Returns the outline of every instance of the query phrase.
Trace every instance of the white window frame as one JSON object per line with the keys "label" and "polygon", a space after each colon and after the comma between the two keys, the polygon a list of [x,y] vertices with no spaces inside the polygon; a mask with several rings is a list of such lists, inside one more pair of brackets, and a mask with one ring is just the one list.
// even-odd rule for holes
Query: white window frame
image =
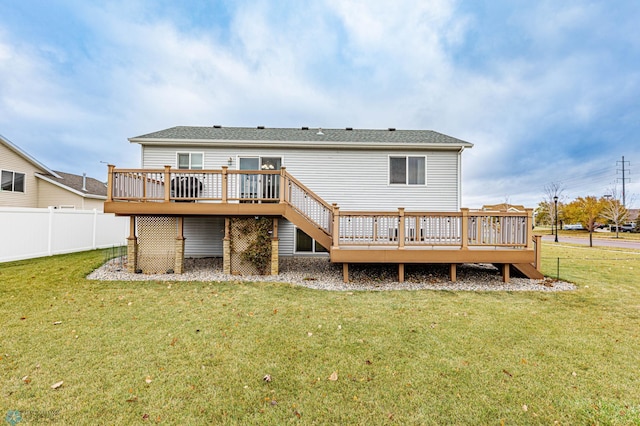
{"label": "white window frame", "polygon": [[[427,155],[417,155],[395,154],[388,155],[387,169],[388,177],[387,182],[388,186],[427,186]],[[422,158],[424,161],[424,183],[408,183],[409,171],[409,158]],[[391,183],[391,158],[405,158],[405,183]]]}
{"label": "white window frame", "polygon": [[[8,192],[20,194],[26,194],[26,181],[27,177],[26,173],[18,172],[12,170],[0,169],[0,184],[1,182],[1,178],[3,173],[11,173],[12,175],[11,185],[11,189],[7,190],[3,190],[1,185],[0,188],[0,192]],[[16,175],[22,175],[23,179],[22,187],[22,191],[16,191],[15,188]]]}
{"label": "white window frame", "polygon": [[[192,151],[194,152],[188,151],[184,151],[180,152],[180,151],[176,153],[176,169],[180,169],[180,163],[179,161],[180,155],[188,155],[189,157],[189,165],[188,169],[181,169],[184,170],[202,170],[206,167],[204,167],[205,161],[205,156],[204,152]],[[193,169],[193,165],[192,156],[194,155],[200,155],[202,159],[202,167],[198,169]]]}
{"label": "white window frame", "polygon": [[309,236],[312,241],[312,251],[298,251],[297,240],[297,234],[298,230],[304,233],[308,236],[304,231],[296,226],[294,226],[293,246],[295,255],[319,256],[329,255],[329,250],[327,247],[325,251],[316,251],[316,244],[320,245],[316,240]]}

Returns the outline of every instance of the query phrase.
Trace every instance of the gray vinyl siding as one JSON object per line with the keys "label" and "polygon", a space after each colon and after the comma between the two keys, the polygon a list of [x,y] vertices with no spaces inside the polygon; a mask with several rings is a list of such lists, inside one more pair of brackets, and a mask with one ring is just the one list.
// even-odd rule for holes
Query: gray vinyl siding
{"label": "gray vinyl siding", "polygon": [[224,218],[220,217],[210,217],[205,216],[201,217],[184,217],[185,257],[193,258],[198,257],[222,257],[223,251],[224,225]]}
{"label": "gray vinyl siding", "polygon": [[[336,203],[343,210],[395,211],[399,206],[411,211],[455,211],[459,209],[459,151],[431,150],[349,150],[289,149],[207,148],[202,146],[158,147],[144,146],[142,152],[142,168],[163,168],[165,164],[176,168],[177,152],[204,152],[204,169],[219,169],[224,165],[236,170],[239,156],[282,157],[282,163],[293,176],[329,203]],[[185,257],[222,256],[222,239],[224,235],[224,218],[208,217],[191,218],[187,217],[185,221]],[[389,155],[398,156],[426,156],[426,185],[389,185]],[[295,226],[282,218],[279,226],[279,240],[280,256],[292,256],[294,252]],[[229,167],[229,157],[233,161]]]}
{"label": "gray vinyl siding", "polygon": [[290,222],[284,219],[280,219],[279,222],[278,236],[279,240],[279,256],[293,256],[294,252],[294,247],[295,229],[294,225]]}
{"label": "gray vinyl siding", "polygon": [[[165,165],[176,166],[176,152],[204,152],[204,169],[218,169],[228,165],[228,158],[232,159],[231,169],[237,169],[238,156],[273,156],[282,157],[282,163],[293,176],[329,203],[337,203],[342,210],[395,210],[399,207],[415,211],[456,211],[460,207],[459,190],[458,151],[450,150],[368,150],[271,149],[267,148],[251,149],[245,148],[231,149],[181,146],[172,148],[146,146],[143,150],[143,168],[161,168]],[[390,156],[426,156],[426,185],[389,185],[388,169]]]}
{"label": "gray vinyl siding", "polygon": [[[224,223],[224,218],[220,217],[185,217],[184,222],[185,252],[185,257],[191,258],[202,257],[222,257],[223,253]],[[279,242],[279,252],[280,256],[293,256],[294,252],[294,225],[290,222],[284,219],[280,219],[278,232]]]}

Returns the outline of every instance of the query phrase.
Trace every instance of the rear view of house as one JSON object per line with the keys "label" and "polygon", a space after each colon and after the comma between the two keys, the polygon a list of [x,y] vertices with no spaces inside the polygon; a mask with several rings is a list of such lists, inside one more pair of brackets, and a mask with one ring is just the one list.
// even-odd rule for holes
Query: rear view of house
{"label": "rear view of house", "polygon": [[129,139],[142,147],[142,169],[126,170],[110,166],[106,211],[130,217],[130,268],[147,272],[181,271],[184,257],[223,256],[226,273],[252,273],[251,264],[266,272],[277,272],[278,257],[298,255],[323,255],[342,265],[348,280],[348,263],[371,262],[398,263],[401,281],[405,263],[450,263],[453,280],[456,264],[483,261],[505,265],[503,272],[508,280],[508,266],[514,265],[528,275],[537,277],[534,246],[530,232],[531,212],[474,212],[461,208],[461,156],[472,144],[437,132],[425,130],[395,130],[292,128],[237,128],[215,126],[211,127],[176,127]]}

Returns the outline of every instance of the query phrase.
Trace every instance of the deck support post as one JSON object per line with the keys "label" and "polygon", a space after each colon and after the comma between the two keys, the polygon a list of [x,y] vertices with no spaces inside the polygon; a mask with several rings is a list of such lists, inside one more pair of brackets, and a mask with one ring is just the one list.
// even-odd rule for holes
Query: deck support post
{"label": "deck support post", "polygon": [[449,277],[451,282],[456,282],[457,278],[457,264],[453,263],[451,265],[450,263]]}
{"label": "deck support post", "polygon": [[228,199],[228,166],[221,166],[222,170],[221,175],[222,179],[221,186],[221,202],[223,203],[227,203]]}
{"label": "deck support post", "polygon": [[184,249],[185,245],[184,230],[184,217],[177,217],[177,234],[175,244],[175,252],[174,269],[174,273],[178,274],[182,274],[184,271]]}
{"label": "deck support post", "polygon": [[506,263],[501,265],[503,282],[505,283],[509,283],[510,279],[510,264]]}
{"label": "deck support post", "polygon": [[404,282],[405,274],[405,264],[401,263],[399,265],[398,263],[398,268],[399,282],[402,283]]}
{"label": "deck support post", "polygon": [[279,271],[279,249],[278,226],[278,218],[273,218],[272,234],[271,245],[271,264],[270,262],[271,267],[270,271],[271,275],[278,275]]}
{"label": "deck support post", "polygon": [[229,275],[231,274],[231,252],[230,229],[230,218],[225,216],[225,223],[224,227],[225,233],[223,241],[223,273]]}
{"label": "deck support post", "polygon": [[[170,202],[171,190],[171,175],[170,171],[172,166],[166,165],[164,167],[164,202]],[[146,198],[146,182],[143,182],[143,190],[144,198]]]}
{"label": "deck support post", "polygon": [[136,216],[130,216],[130,231],[129,236],[127,239],[127,271],[131,273],[135,273],[137,269],[137,262],[138,246],[137,239],[135,234]]}
{"label": "deck support post", "polygon": [[344,283],[348,283],[349,281],[349,270],[348,272],[349,266],[348,268],[348,263],[343,263],[343,281]]}

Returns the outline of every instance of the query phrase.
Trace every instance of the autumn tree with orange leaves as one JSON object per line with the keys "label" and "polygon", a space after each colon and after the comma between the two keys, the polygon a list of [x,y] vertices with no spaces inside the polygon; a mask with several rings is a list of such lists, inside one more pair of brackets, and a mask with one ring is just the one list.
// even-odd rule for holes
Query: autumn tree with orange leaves
{"label": "autumn tree with orange leaves", "polygon": [[589,239],[590,247],[593,247],[593,233],[598,223],[603,221],[603,213],[605,209],[605,199],[599,199],[594,196],[587,196],[585,197],[580,197],[573,201],[567,204],[563,208],[563,214],[566,220],[571,223],[580,223],[589,233]]}

